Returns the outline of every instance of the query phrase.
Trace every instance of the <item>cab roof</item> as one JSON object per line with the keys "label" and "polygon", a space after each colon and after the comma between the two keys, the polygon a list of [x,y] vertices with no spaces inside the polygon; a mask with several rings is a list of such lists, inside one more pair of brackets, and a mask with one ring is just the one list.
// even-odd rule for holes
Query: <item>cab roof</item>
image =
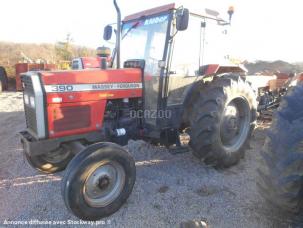
{"label": "cab roof", "polygon": [[158,13],[165,12],[170,10],[175,9],[175,3],[170,3],[172,4],[169,4],[153,8],[146,10],[127,16],[123,19],[124,22],[140,18],[140,17],[153,15]]}
{"label": "cab roof", "polygon": [[[170,10],[176,9],[176,4],[174,3],[170,3],[172,4],[169,4],[153,8],[142,11],[126,16],[123,20],[123,22],[125,22],[133,20],[138,19],[145,16],[149,16],[163,12],[166,12]],[[193,11],[189,10],[191,11],[190,14],[197,17],[205,18],[219,21],[220,22],[227,23],[226,21],[219,17],[219,14],[214,16],[209,14],[210,11],[216,12],[216,11],[205,9],[205,14],[197,13],[194,12],[198,9],[192,9]]]}

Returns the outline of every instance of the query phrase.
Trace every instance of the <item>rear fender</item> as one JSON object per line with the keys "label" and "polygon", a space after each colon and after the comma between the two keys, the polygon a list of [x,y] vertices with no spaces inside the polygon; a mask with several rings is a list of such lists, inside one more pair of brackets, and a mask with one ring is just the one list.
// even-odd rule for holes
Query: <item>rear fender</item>
{"label": "rear fender", "polygon": [[228,73],[232,73],[243,74],[247,73],[247,69],[244,68],[244,66],[230,65],[208,64],[210,65],[204,65],[199,68],[199,74],[205,76],[205,77],[210,76],[218,75]]}

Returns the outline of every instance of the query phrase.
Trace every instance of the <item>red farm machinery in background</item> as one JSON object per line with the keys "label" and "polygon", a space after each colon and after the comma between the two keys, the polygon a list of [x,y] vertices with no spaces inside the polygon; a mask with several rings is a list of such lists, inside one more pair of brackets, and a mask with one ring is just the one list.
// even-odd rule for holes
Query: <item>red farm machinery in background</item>
{"label": "red farm machinery in background", "polygon": [[39,64],[33,63],[18,63],[15,65],[16,79],[16,90],[18,91],[22,91],[23,89],[21,79],[21,74],[30,71],[47,71],[56,70],[57,68],[56,64],[47,64],[43,63]]}

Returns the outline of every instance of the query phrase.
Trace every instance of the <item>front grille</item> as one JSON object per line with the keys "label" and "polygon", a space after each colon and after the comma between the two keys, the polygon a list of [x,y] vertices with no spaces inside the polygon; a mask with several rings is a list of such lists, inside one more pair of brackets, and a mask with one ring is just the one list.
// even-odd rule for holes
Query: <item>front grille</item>
{"label": "front grille", "polygon": [[24,109],[25,111],[26,122],[27,128],[31,129],[33,132],[37,134],[37,127],[36,114],[35,109],[32,108],[27,106],[26,104]]}
{"label": "front grille", "polygon": [[[33,133],[37,134],[37,123],[36,112],[35,108],[31,107],[31,106],[29,102],[30,97],[35,97],[35,95],[32,81],[31,76],[27,75],[22,75],[22,77],[21,78],[24,89],[24,94],[23,98],[24,102],[24,106],[25,116],[27,128],[28,128],[33,131]],[[27,101],[24,100],[27,99]]]}
{"label": "front grille", "polygon": [[22,75],[21,78],[21,79],[24,89],[26,88],[27,92],[35,93],[34,92],[34,90],[32,81],[30,76],[26,75]]}

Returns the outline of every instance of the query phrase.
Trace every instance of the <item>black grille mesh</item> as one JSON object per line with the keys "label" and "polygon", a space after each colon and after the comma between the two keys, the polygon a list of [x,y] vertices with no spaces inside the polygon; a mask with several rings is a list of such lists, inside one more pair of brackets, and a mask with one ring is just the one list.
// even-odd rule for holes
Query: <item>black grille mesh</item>
{"label": "black grille mesh", "polygon": [[[35,108],[31,107],[30,104],[26,104],[25,99],[24,97],[24,106],[25,116],[27,128],[31,129],[33,132],[37,134],[37,127],[36,112]],[[24,90],[24,95],[26,95],[29,97],[35,97],[33,85],[32,81],[31,76],[27,75],[22,75],[21,79],[23,84]]]}
{"label": "black grille mesh", "polygon": [[34,91],[32,81],[30,76],[26,75],[22,75],[21,78],[22,83],[24,87],[25,90],[26,88],[26,92],[34,93]]}

